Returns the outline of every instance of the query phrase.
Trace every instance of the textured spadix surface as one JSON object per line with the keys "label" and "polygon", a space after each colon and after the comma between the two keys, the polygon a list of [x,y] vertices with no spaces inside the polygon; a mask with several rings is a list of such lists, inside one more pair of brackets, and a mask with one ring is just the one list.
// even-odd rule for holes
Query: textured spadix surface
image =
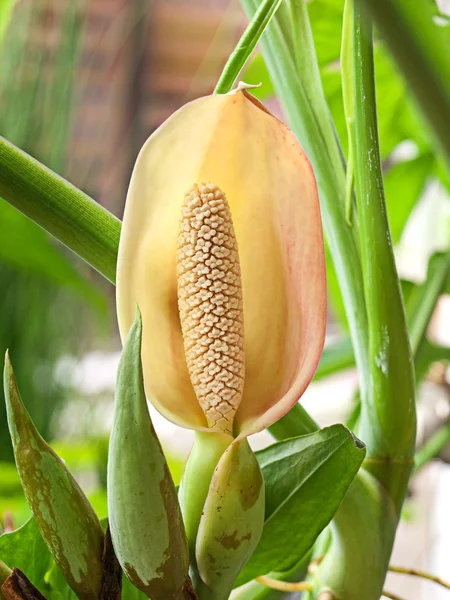
{"label": "textured spadix surface", "polygon": [[214,184],[207,182],[198,183],[187,193],[183,204],[177,256],[178,301],[188,369],[199,403],[206,416],[209,427],[229,433],[233,433],[233,420],[241,399],[244,383],[244,335],[242,289],[238,251],[230,209],[225,194]]}
{"label": "textured spadix surface", "polygon": [[[141,308],[143,323],[143,361],[145,388],[149,399],[166,417],[184,426],[199,429],[215,429],[245,435],[263,429],[284,415],[301,396],[313,375],[323,346],[325,326],[325,284],[322,234],[316,185],[309,162],[290,130],[262,108],[246,91],[231,94],[205,97],[187,104],[166,121],[146,142],[137,160],[128,193],[119,251],[117,293],[119,326],[124,340],[132,324],[136,305]],[[215,414],[206,396],[215,390],[198,390],[204,384],[191,359],[187,330],[192,326],[199,331],[204,324],[197,319],[182,328],[180,319],[187,286],[179,281],[185,276],[180,266],[180,219],[184,219],[187,194],[199,195],[202,184],[226,197],[232,221],[239,262],[234,261],[235,250],[228,254],[230,277],[234,276],[233,265],[240,265],[243,324],[243,347],[244,367],[240,368],[240,353],[215,352],[208,341],[213,370],[221,366],[216,360],[229,361],[230,373],[244,380],[232,388],[240,391],[229,401],[233,406],[232,415]],[[226,343],[240,348],[242,325],[230,307],[223,316],[229,317],[227,334],[233,334]],[[202,274],[190,271],[192,298],[201,293]],[[202,375],[208,377],[206,367]]]}

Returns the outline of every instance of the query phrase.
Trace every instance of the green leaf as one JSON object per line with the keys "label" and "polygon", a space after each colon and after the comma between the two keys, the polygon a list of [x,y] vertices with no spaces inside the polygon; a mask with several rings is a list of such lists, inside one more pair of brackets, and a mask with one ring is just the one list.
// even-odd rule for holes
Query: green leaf
{"label": "green leaf", "polygon": [[[123,573],[122,582],[122,600],[147,600],[147,596],[135,587]],[[105,519],[101,519],[101,523],[105,532],[108,526],[108,518],[103,518]]]}
{"label": "green leaf", "polygon": [[309,550],[320,533],[333,517],[365,456],[364,446],[342,425],[335,425],[312,434],[287,440],[273,445],[257,454],[264,478],[266,489],[266,520],[261,540],[252,556],[238,578],[237,585],[241,585],[269,571],[285,571],[295,566],[305,553]]}
{"label": "green leaf", "polygon": [[329,246],[325,239],[326,281],[327,279],[327,292],[330,309],[335,319],[346,332],[348,332],[349,328],[344,301],[340,285]]}
{"label": "green leaf", "polygon": [[145,395],[141,360],[142,326],[141,314],[137,308],[135,320],[126,339],[117,373],[114,418],[109,446],[107,478],[108,510],[111,536],[118,561],[135,585],[154,600],[180,596],[186,581],[189,565],[188,545],[177,495],[161,446],[152,424]]}
{"label": "green leaf", "polygon": [[388,213],[392,239],[394,244],[398,242],[412,210],[420,198],[428,178],[432,174],[432,170],[434,165],[434,158],[432,154],[426,153],[413,159],[395,164],[389,169],[384,178],[386,199]]}
{"label": "green leaf", "polygon": [[[66,582],[62,574],[53,561],[50,553],[40,533],[34,518],[30,518],[22,527],[10,533],[6,533],[0,536],[0,559],[12,568],[16,567],[22,570],[30,580],[45,596],[49,600],[76,600],[77,597]],[[146,596],[131,584],[131,582],[123,575],[122,586],[122,594],[123,600],[146,600]],[[101,524],[105,530],[107,526],[107,519],[102,519]]]}
{"label": "green leaf", "polygon": [[17,567],[25,573],[28,578],[44,595],[48,595],[48,591],[44,579],[47,572],[52,562],[50,553],[41,535],[34,519],[30,518],[22,527],[10,533],[6,533],[0,536],[0,559],[11,568]]}

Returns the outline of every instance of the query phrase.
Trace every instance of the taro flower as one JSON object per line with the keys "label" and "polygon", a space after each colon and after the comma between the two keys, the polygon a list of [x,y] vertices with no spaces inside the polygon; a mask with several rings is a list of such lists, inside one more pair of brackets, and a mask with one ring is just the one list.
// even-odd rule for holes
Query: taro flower
{"label": "taro flower", "polygon": [[128,194],[119,249],[117,280],[118,317],[121,334],[124,340],[133,322],[137,304],[141,308],[143,324],[142,357],[146,396],[165,417],[182,426],[198,430],[216,431],[243,437],[266,428],[282,417],[300,398],[314,374],[323,347],[326,311],[323,241],[316,185],[310,163],[290,130],[243,89],[224,95],[209,96],[190,102],[168,119],[146,142],[136,162]]}

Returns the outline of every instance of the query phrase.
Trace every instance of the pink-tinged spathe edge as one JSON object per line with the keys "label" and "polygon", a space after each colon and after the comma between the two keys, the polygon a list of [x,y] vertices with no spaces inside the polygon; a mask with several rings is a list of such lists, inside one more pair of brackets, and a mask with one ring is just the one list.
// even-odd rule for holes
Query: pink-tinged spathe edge
{"label": "pink-tinged spathe edge", "polygon": [[[285,407],[280,407],[293,391],[291,386],[287,393],[271,407],[260,415],[244,423],[236,438],[238,440],[243,438],[260,432],[274,424],[287,414],[298,402],[310,384],[319,365],[325,343],[326,329],[327,300],[326,293],[326,273],[325,252],[321,252],[322,264],[320,269],[323,289],[324,289],[323,305],[320,311],[323,317],[318,321],[323,324],[318,333],[320,337],[320,341],[317,347],[316,358],[312,362],[309,376],[304,379],[302,384],[291,400],[287,402]],[[322,223],[316,178],[310,161],[293,132],[289,129],[285,123],[277,119],[294,137],[305,160],[306,165],[309,170],[314,187],[316,204],[319,222]],[[324,244],[323,237],[323,229],[321,225],[320,230],[320,241],[322,248]],[[302,367],[300,366],[297,377],[294,378],[293,384],[298,378],[302,371]],[[258,107],[260,103],[254,102]],[[251,94],[245,93],[246,97]],[[272,418],[275,412],[276,417]],[[264,112],[268,112],[266,108]]]}

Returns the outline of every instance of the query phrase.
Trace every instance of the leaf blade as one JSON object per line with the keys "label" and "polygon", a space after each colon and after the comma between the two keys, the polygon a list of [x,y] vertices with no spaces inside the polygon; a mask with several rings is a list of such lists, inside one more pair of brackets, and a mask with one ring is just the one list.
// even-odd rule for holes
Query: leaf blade
{"label": "leaf blade", "polygon": [[252,556],[242,571],[237,582],[238,586],[270,571],[283,571],[292,568],[311,547],[317,537],[334,515],[365,456],[365,450],[361,443],[342,425],[335,425],[309,435],[290,439],[276,444],[256,454],[265,479],[266,493],[266,521],[261,540]]}

